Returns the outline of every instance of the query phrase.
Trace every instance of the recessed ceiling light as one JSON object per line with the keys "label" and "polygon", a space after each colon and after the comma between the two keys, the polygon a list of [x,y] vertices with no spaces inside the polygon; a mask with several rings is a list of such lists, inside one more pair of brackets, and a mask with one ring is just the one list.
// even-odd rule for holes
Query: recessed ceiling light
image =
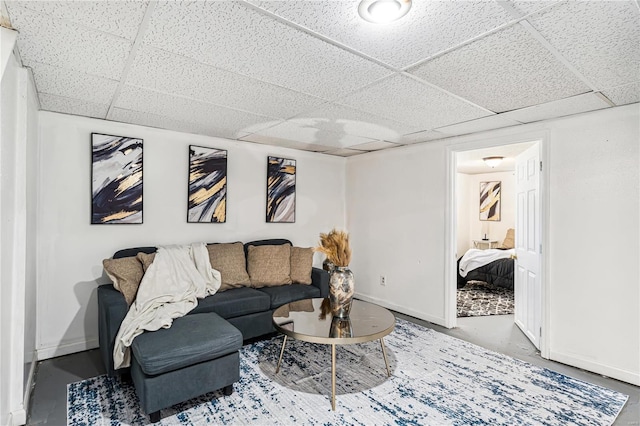
{"label": "recessed ceiling light", "polygon": [[358,8],[358,12],[363,19],[369,22],[376,23],[388,23],[399,19],[407,14],[411,7],[411,0],[362,0]]}

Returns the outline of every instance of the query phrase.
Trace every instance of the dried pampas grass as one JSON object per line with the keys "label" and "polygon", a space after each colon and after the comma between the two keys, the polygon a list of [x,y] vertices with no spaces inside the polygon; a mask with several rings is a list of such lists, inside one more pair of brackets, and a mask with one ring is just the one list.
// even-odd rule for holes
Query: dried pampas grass
{"label": "dried pampas grass", "polygon": [[332,231],[327,234],[323,233],[320,234],[320,246],[316,248],[316,250],[326,255],[327,259],[337,267],[345,267],[349,265],[351,258],[351,251],[349,243],[349,234],[343,231],[339,231],[334,228]]}

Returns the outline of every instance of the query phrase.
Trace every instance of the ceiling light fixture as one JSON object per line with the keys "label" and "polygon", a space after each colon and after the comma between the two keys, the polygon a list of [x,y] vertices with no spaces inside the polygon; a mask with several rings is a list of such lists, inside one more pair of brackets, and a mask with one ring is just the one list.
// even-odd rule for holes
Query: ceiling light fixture
{"label": "ceiling light fixture", "polygon": [[499,156],[490,156],[492,157],[487,157],[483,158],[483,160],[486,164],[488,166],[491,168],[495,168],[496,167],[501,163],[504,158],[505,157]]}
{"label": "ceiling light fixture", "polygon": [[411,0],[362,0],[359,5],[358,12],[363,19],[369,22],[379,24],[392,22],[397,20],[404,16],[409,12],[412,3]]}

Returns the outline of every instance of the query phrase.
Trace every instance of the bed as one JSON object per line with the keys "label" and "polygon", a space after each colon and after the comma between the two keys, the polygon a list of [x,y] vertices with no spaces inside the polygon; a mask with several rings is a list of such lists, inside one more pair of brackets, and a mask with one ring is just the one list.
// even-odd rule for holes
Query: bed
{"label": "bed", "polygon": [[502,248],[485,250],[471,249],[466,252],[465,255],[458,259],[457,266],[457,289],[463,288],[470,281],[482,281],[497,286],[508,289],[513,290],[514,286],[514,261],[513,256],[515,253],[513,247],[514,233],[513,229],[509,229],[503,243]]}

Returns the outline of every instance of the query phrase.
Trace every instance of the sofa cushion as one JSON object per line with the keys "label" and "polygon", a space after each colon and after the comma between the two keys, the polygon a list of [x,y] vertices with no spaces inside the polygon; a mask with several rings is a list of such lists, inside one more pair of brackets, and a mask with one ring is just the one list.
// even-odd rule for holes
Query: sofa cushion
{"label": "sofa cushion", "polygon": [[198,305],[190,313],[214,312],[224,318],[231,318],[269,310],[271,303],[269,296],[257,290],[245,287],[241,288],[230,289],[224,292],[219,292],[213,295],[198,300]]}
{"label": "sofa cushion", "polygon": [[139,285],[144,273],[142,263],[135,257],[126,257],[117,259],[103,259],[103,265],[106,273],[113,283],[114,288],[121,292],[129,306],[135,299]]}
{"label": "sofa cushion", "polygon": [[257,288],[268,286],[278,286],[292,283],[290,275],[290,245],[273,245],[249,246],[248,251],[247,268],[251,282],[252,287]]}
{"label": "sofa cushion", "polygon": [[320,297],[320,289],[314,286],[297,284],[286,285],[288,286],[269,287],[261,288],[258,290],[269,295],[271,302],[271,309],[275,309],[284,304],[303,299]]}
{"label": "sofa cushion", "polygon": [[218,270],[221,274],[222,283],[219,291],[224,291],[233,288],[250,286],[251,284],[246,268],[246,260],[243,245],[240,241],[236,243],[212,244],[207,245],[207,249],[209,253],[209,257],[212,268]]}
{"label": "sofa cushion", "polygon": [[134,339],[131,347],[133,355],[145,374],[150,375],[157,375],[202,362],[218,358],[239,350],[242,345],[242,333],[215,313],[203,313],[201,314],[190,314],[174,320],[172,326],[167,329],[162,328],[152,332],[145,332]]}
{"label": "sofa cushion", "polygon": [[313,248],[309,248],[291,247],[290,264],[290,275],[293,283],[306,284],[311,284],[312,282],[311,274],[313,266],[313,255],[314,251]]}
{"label": "sofa cushion", "polygon": [[156,255],[155,253],[148,254],[146,253],[141,252],[136,255],[137,259],[141,262],[144,272],[146,272],[149,267],[154,260]]}

